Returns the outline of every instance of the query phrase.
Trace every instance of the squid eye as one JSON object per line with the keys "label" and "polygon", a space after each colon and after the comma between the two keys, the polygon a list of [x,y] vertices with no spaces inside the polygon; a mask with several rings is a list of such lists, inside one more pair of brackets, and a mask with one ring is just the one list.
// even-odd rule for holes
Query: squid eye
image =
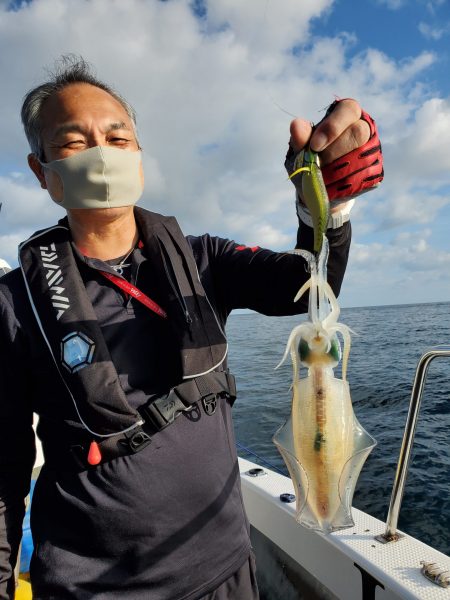
{"label": "squid eye", "polygon": [[341,355],[341,349],[340,344],[337,338],[336,337],[331,340],[330,349],[328,353],[328,355],[338,363],[340,361]]}
{"label": "squid eye", "polygon": [[298,350],[299,355],[301,361],[306,361],[308,358],[310,353],[310,349],[308,344],[305,340],[305,339],[301,338],[299,343]]}

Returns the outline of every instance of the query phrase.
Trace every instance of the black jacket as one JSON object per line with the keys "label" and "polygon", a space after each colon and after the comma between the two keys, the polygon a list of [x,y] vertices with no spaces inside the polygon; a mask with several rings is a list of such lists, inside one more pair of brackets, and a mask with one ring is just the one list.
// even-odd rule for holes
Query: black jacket
{"label": "black jacket", "polygon": [[[248,526],[242,504],[230,404],[224,401],[211,417],[200,410],[181,416],[169,427],[155,435],[151,444],[136,455],[121,457],[88,471],[77,472],[44,466],[35,488],[31,519],[35,551],[32,564],[34,600],[75,598],[103,600],[124,597],[128,600],[194,600],[212,590],[239,568],[250,552]],[[77,420],[28,302],[21,273],[17,269],[0,279],[0,600],[13,598],[11,575],[21,531],[23,500],[27,493],[34,456],[32,413],[40,415],[43,424],[38,432],[43,438],[61,430],[63,421]],[[99,262],[77,256],[78,266],[128,401],[134,408],[179,382],[181,370],[173,337],[165,324],[134,299],[125,300],[122,293],[98,273]],[[197,265],[199,276],[209,301],[222,327],[232,309],[249,308],[268,315],[287,315],[306,311],[305,299],[294,305],[292,298],[308,277],[302,257],[239,245],[234,242],[206,235],[187,238]],[[351,233],[349,223],[331,233],[328,277],[336,295],[339,291],[347,262]],[[131,269],[138,286],[163,306],[165,302],[151,263],[142,251],[135,251]],[[304,226],[296,246],[311,249],[312,231]]]}

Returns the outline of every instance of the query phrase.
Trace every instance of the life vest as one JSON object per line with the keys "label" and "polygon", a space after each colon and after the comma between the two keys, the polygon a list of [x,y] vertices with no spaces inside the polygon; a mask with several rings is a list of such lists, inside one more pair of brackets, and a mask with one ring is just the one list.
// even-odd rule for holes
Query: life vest
{"label": "life vest", "polygon": [[223,394],[233,399],[235,395],[234,379],[222,366],[227,354],[226,338],[201,284],[192,251],[174,218],[163,216],[135,207],[135,216],[143,245],[143,251],[158,273],[158,280],[167,288],[165,309],[179,350],[183,381],[165,395],[136,410],[127,401],[74,257],[67,219],[63,219],[56,226],[35,233],[19,246],[19,261],[31,305],[39,327],[56,368],[74,405],[84,437],[89,437],[102,445],[102,456],[109,458],[128,452],[136,452],[149,443],[152,433],[166,427],[183,411],[190,410],[196,402],[202,401],[206,410],[212,410],[214,398]]}

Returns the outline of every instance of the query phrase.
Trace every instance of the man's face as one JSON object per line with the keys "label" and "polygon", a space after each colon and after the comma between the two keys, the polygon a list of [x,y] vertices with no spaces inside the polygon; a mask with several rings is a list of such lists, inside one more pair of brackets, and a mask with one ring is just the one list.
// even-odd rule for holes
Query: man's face
{"label": "man's face", "polygon": [[[45,103],[41,114],[42,132],[41,137],[43,145],[45,162],[66,158],[76,153],[95,146],[107,146],[136,152],[139,148],[131,120],[123,106],[108,93],[101,89],[85,83],[75,83],[54,94]],[[63,196],[62,182],[56,172],[42,167],[34,155],[28,155],[29,164],[39,181],[42,188],[47,189],[53,200],[60,202]]]}

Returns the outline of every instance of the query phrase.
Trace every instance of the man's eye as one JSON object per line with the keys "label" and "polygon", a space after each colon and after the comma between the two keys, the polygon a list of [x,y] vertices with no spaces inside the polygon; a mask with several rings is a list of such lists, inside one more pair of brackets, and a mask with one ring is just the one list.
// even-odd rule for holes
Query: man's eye
{"label": "man's eye", "polygon": [[84,141],[82,140],[72,140],[68,142],[67,142],[64,144],[63,145],[64,148],[75,148],[79,146],[84,145]]}
{"label": "man's eye", "polygon": [[124,145],[128,143],[129,141],[129,140],[125,138],[116,137],[109,139],[109,143],[116,145]]}

